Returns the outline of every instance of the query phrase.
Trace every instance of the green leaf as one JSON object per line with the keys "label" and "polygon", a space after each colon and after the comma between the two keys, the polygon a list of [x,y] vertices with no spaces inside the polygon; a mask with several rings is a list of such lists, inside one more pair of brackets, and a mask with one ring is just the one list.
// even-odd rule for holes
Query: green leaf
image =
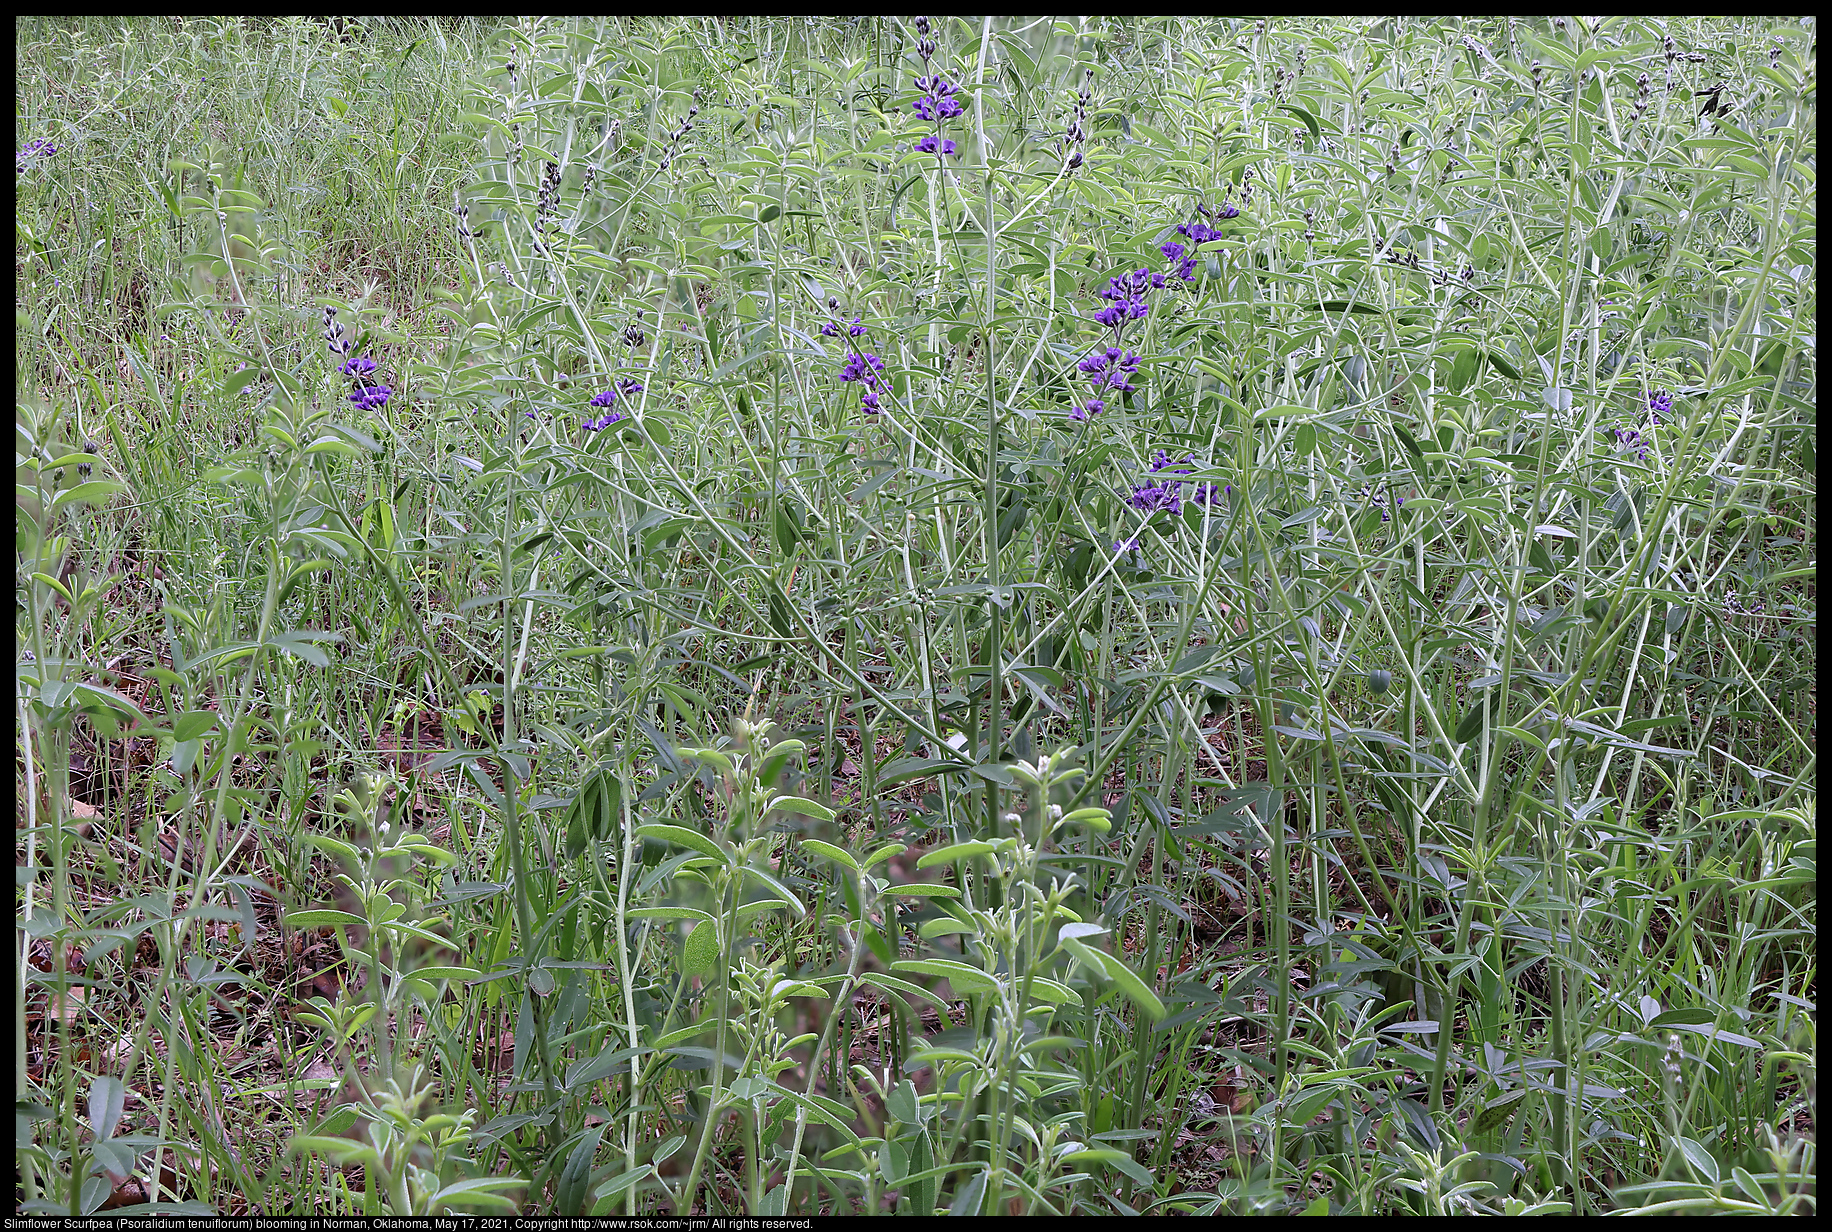
{"label": "green leaf", "polygon": [[982,839],[948,845],[919,857],[917,864],[919,870],[954,861],[992,852],[998,849],[998,844]]}
{"label": "green leaf", "polygon": [[770,801],[769,810],[778,810],[811,817],[825,821],[832,821],[836,815],[833,810],[814,801],[798,796],[777,796]]}
{"label": "green leaf", "polygon": [[100,1076],[95,1079],[90,1088],[88,1103],[89,1119],[98,1139],[107,1139],[112,1137],[123,1112],[126,1089],[118,1077]]}
{"label": "green leaf", "polygon": [[697,924],[684,943],[682,964],[684,974],[710,977],[717,973],[720,957],[715,922],[709,918]]}
{"label": "green leaf", "polygon": [[947,885],[930,883],[910,883],[901,885],[894,885],[887,888],[886,893],[894,895],[917,897],[959,897],[961,892],[957,887]]}
{"label": "green leaf", "polygon": [[957,961],[941,959],[902,960],[891,965],[892,971],[922,974],[947,979],[956,992],[967,995],[996,991],[999,986],[996,979],[979,969]]}
{"label": "green leaf", "polygon": [[653,906],[630,909],[626,914],[631,918],[690,919],[697,921],[709,921],[713,918],[704,910],[683,906]]}
{"label": "green leaf", "polygon": [[710,838],[695,831],[680,826],[661,824],[647,824],[637,828],[638,835],[645,838],[661,839],[703,854],[730,866],[733,859]]}
{"label": "green leaf", "polygon": [[1283,104],[1280,108],[1289,112],[1301,120],[1309,131],[1313,144],[1321,140],[1320,126],[1317,118],[1304,108],[1295,105]]}
{"label": "green leaf", "polygon": [[217,721],[217,711],[185,711],[174,720],[172,739],[178,743],[197,739],[214,728]]}
{"label": "green leaf", "polygon": [[1703,1144],[1689,1137],[1679,1136],[1676,1140],[1687,1163],[1700,1180],[1713,1186],[1719,1185],[1720,1180],[1720,1171],[1716,1160]]}
{"label": "green leaf", "polygon": [[1113,956],[1073,938],[1061,938],[1061,944],[1086,966],[1110,980],[1143,1012],[1154,1020],[1162,1019],[1167,1011],[1164,1004],[1146,983],[1123,962]]}
{"label": "green leaf", "polygon": [[1155,1186],[1155,1180],[1148,1170],[1136,1162],[1130,1154],[1113,1148],[1091,1148],[1067,1153],[1061,1158],[1068,1162],[1098,1162],[1107,1164],[1117,1169],[1139,1184],[1145,1186]]}
{"label": "green leaf", "polygon": [[1471,383],[1477,375],[1481,353],[1477,348],[1467,347],[1459,350],[1454,357],[1447,383],[1449,389],[1454,393],[1459,393]]}
{"label": "green leaf", "polygon": [[91,480],[62,491],[53,498],[50,506],[54,509],[60,509],[70,504],[83,503],[101,503],[114,493],[125,490],[125,485],[116,481],[102,480]]}
{"label": "green leaf", "polygon": [[590,1212],[594,1216],[604,1216],[614,1213],[621,1198],[629,1190],[652,1173],[653,1169],[650,1165],[644,1165],[635,1170],[623,1173],[604,1182],[593,1193],[598,1200]]}
{"label": "green leaf", "polygon": [[367,922],[364,918],[345,911],[326,909],[316,909],[290,913],[285,917],[288,927],[307,928],[336,925],[355,926],[367,926]]}
{"label": "green leaf", "polygon": [[929,1001],[945,1012],[948,1008],[948,1004],[944,999],[916,984],[879,972],[865,972],[860,977],[860,981],[889,992],[899,993]]}
{"label": "green leaf", "polygon": [[855,872],[859,872],[859,864],[852,855],[838,847],[820,840],[804,839],[801,844],[802,848],[823,856]]}
{"label": "green leaf", "polygon": [[252,366],[228,375],[222,383],[222,393],[223,397],[230,397],[240,393],[256,380],[260,379],[262,372],[260,368]]}

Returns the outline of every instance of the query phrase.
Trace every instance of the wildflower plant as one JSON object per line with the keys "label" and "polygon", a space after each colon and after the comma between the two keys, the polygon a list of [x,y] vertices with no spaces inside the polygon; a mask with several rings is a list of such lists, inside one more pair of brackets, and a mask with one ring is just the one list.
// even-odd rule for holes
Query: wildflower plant
{"label": "wildflower plant", "polygon": [[[347,44],[313,21],[158,24],[101,34],[21,19],[21,125],[75,133],[105,199],[22,178],[18,224],[21,1203],[30,1214],[151,1207],[341,1215],[1352,1214],[1811,1209],[1813,1030],[1813,84],[1810,30],[1705,19],[901,19],[641,18],[352,24]],[[286,65],[233,96],[200,66]]]}

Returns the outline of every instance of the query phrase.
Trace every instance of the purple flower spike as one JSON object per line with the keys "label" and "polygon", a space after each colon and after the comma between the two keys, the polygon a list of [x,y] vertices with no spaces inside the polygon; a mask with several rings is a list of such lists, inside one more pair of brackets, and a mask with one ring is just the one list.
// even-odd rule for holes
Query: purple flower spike
{"label": "purple flower spike", "polygon": [[869,387],[877,385],[879,379],[878,374],[884,367],[884,361],[873,353],[850,353],[840,375],[840,379],[845,382],[861,382]]}
{"label": "purple flower spike", "polygon": [[961,103],[956,97],[959,87],[938,74],[916,77],[915,87],[925,93],[912,104],[912,108],[922,119],[933,122],[960,116],[964,113]]}
{"label": "purple flower spike", "polygon": [[41,161],[49,158],[57,152],[57,147],[46,139],[36,139],[26,144],[24,148],[16,152],[16,171],[22,174],[31,168],[35,161]]}
{"label": "purple flower spike", "polygon": [[359,386],[348,397],[358,410],[368,411],[383,408],[393,393],[392,389],[385,385]]}

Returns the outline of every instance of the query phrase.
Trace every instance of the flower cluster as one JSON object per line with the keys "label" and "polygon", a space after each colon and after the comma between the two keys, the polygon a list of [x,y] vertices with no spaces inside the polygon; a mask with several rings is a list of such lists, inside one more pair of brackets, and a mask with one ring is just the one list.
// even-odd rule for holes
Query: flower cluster
{"label": "flower cluster", "polygon": [[16,152],[16,172],[22,174],[29,170],[37,161],[50,158],[57,152],[57,147],[46,139],[34,139],[22,149]]}
{"label": "flower cluster", "polygon": [[560,167],[554,162],[546,162],[540,184],[537,202],[534,227],[538,245],[540,236],[550,229],[559,211],[559,199],[561,183]]}
{"label": "flower cluster", "polygon": [[677,128],[670,133],[666,150],[659,166],[659,172],[666,172],[678,154],[682,143],[695,127],[694,121],[699,112],[702,95],[700,89],[694,89],[693,94],[693,102]]}
{"label": "flower cluster", "polygon": [[1108,302],[1108,306],[1094,314],[1094,320],[1118,333],[1124,322],[1144,319],[1150,312],[1144,297],[1148,290],[1162,288],[1167,284],[1164,275],[1141,268],[1128,274],[1111,278],[1109,287],[1099,292],[1100,297]]}
{"label": "flower cluster", "polygon": [[868,330],[862,325],[860,316],[855,316],[849,325],[844,325],[840,322],[831,320],[821,325],[818,332],[824,337],[837,337],[843,327],[851,337],[859,337],[864,335]]}
{"label": "flower cluster", "polygon": [[[1074,117],[1067,126],[1064,136],[1068,147],[1065,165],[1066,171],[1073,171],[1083,165],[1087,112],[1092,96],[1091,84],[1094,70],[1088,67],[1083,85],[1078,93]],[[1063,152],[1063,141],[1058,141],[1057,148],[1059,153]]]}
{"label": "flower cluster", "polygon": [[1656,426],[1666,421],[1664,417],[1671,417],[1673,400],[1671,392],[1663,390],[1649,392],[1646,397],[1646,408]]}
{"label": "flower cluster", "polygon": [[[943,121],[961,116],[964,112],[959,94],[959,86],[932,69],[931,61],[936,51],[928,17],[916,17],[915,23],[919,36],[917,51],[925,70],[914,79],[915,88],[922,92],[911,107],[922,119],[940,126]],[[956,141],[943,137],[938,131],[924,135],[914,146],[917,151],[942,157],[959,155]]]}
{"label": "flower cluster", "polygon": [[1391,522],[1392,513],[1403,507],[1404,497],[1395,497],[1391,511],[1387,508],[1388,502],[1385,489],[1375,489],[1370,485],[1364,484],[1358,493],[1362,499],[1381,509],[1381,522]]}
{"label": "flower cluster", "polygon": [[1153,455],[1149,470],[1158,481],[1133,487],[1127,504],[1148,514],[1163,511],[1175,515],[1181,511],[1184,499],[1182,491],[1186,482],[1193,488],[1189,500],[1197,505],[1219,505],[1232,491],[1231,484],[1222,489],[1211,483],[1189,481],[1179,477],[1190,474],[1193,454],[1186,455],[1180,460],[1171,458],[1165,450],[1158,450]]}
{"label": "flower cluster", "polygon": [[378,410],[385,406],[392,394],[392,388],[386,385],[357,385],[348,396],[356,409],[363,411]]}
{"label": "flower cluster", "polygon": [[1617,427],[1611,430],[1615,449],[1622,454],[1634,453],[1638,461],[1645,462],[1648,456],[1647,445],[1652,442],[1637,430]]}
{"label": "flower cluster", "polygon": [[1731,614],[1754,615],[1761,615],[1765,610],[1765,604],[1759,601],[1752,606],[1746,605],[1739,596],[1736,588],[1732,587],[1726,590],[1724,605],[1726,612]]}
{"label": "flower cluster", "polygon": [[916,88],[924,92],[911,106],[923,120],[935,122],[958,117],[964,113],[958,94],[959,87],[938,73],[920,75],[915,81]]}
{"label": "flower cluster", "polygon": [[582,425],[585,430],[594,432],[607,428],[625,418],[624,411],[613,409],[618,400],[631,401],[646,388],[642,383],[632,378],[619,378],[615,383],[615,388],[605,390],[595,395],[588,404],[592,407],[605,411],[603,415],[585,420]]}
{"label": "flower cluster", "polygon": [[1076,366],[1090,381],[1092,396],[1084,403],[1071,409],[1070,417],[1079,423],[1106,409],[1106,402],[1100,395],[1109,389],[1119,394],[1129,393],[1135,390],[1130,378],[1136,375],[1142,356],[1115,346],[1088,354]]}
{"label": "flower cluster", "polygon": [[377,410],[385,406],[394,391],[388,385],[370,382],[377,368],[375,361],[367,356],[351,356],[355,344],[345,336],[345,326],[336,320],[338,308],[328,305],[324,308],[323,333],[329,353],[345,357],[338,368],[338,373],[354,381],[353,391],[347,397],[357,409],[363,411]]}
{"label": "flower cluster", "polygon": [[882,379],[880,375],[884,367],[884,361],[876,355],[869,353],[851,352],[839,375],[842,382],[859,383],[863,386],[861,407],[865,414],[877,414],[880,410],[879,392],[882,388]]}
{"label": "flower cluster", "polygon": [[[1169,241],[1159,246],[1167,261],[1177,264],[1173,276],[1185,282],[1194,281],[1195,257],[1193,249],[1198,245],[1223,238],[1223,234],[1208,222],[1199,219],[1188,223],[1179,224],[1176,228],[1178,234],[1188,241],[1188,247],[1177,241]],[[1238,217],[1239,209],[1227,201],[1213,211],[1203,203],[1196,208],[1205,218],[1219,221]]]}

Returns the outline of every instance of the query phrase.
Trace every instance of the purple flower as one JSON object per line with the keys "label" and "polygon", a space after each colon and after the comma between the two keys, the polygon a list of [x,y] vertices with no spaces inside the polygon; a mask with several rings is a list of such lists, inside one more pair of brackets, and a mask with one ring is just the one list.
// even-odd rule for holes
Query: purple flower
{"label": "purple flower", "polygon": [[357,409],[365,411],[379,409],[385,406],[393,391],[387,385],[376,385],[374,386],[358,386],[348,397]]}
{"label": "purple flower", "polygon": [[1150,513],[1162,510],[1175,514],[1181,510],[1180,482],[1174,480],[1161,485],[1142,485],[1134,487],[1128,501],[1132,507]]}
{"label": "purple flower", "polygon": [[829,321],[822,324],[819,328],[819,333],[824,337],[837,337],[839,332],[839,325],[835,322]]}
{"label": "purple flower", "polygon": [[1672,396],[1670,392],[1663,390],[1649,392],[1646,398],[1647,409],[1656,424],[1664,423],[1663,416],[1670,416],[1672,409]]}
{"label": "purple flower", "polygon": [[644,384],[633,378],[619,378],[616,382],[616,387],[620,396],[626,400],[630,400],[645,390]]}
{"label": "purple flower", "polygon": [[1106,388],[1113,388],[1123,393],[1135,391],[1128,378],[1136,373],[1141,360],[1140,356],[1128,351],[1123,353],[1118,347],[1110,347],[1105,352],[1093,352],[1078,363],[1079,370],[1090,377],[1092,388],[1097,392]]}
{"label": "purple flower", "polygon": [[346,359],[338,370],[341,374],[360,379],[372,375],[376,370],[377,365],[372,358],[365,356]]}
{"label": "purple flower", "polygon": [[934,122],[963,115],[962,105],[956,97],[959,87],[938,74],[916,77],[915,87],[925,93],[912,104],[912,108],[922,119]]}
{"label": "purple flower", "polygon": [[[625,418],[624,412],[613,410],[595,419],[586,419],[582,425],[585,430],[595,432],[607,428]],[[597,404],[595,399],[593,404]]]}
{"label": "purple flower", "polygon": [[848,330],[849,335],[853,337],[858,337],[863,336],[868,332],[866,327],[862,325],[860,317],[855,316]]}
{"label": "purple flower", "polygon": [[842,382],[860,382],[869,387],[877,386],[879,380],[878,373],[882,371],[884,364],[883,360],[874,354],[849,353],[847,361],[839,375]]}
{"label": "purple flower", "polygon": [[881,410],[878,391],[868,388],[863,391],[861,407],[865,414],[874,415]]}
{"label": "purple flower", "polygon": [[1091,398],[1086,403],[1073,407],[1070,412],[1070,418],[1078,422],[1084,422],[1092,416],[1100,413],[1106,409],[1105,402],[1097,398]]}
{"label": "purple flower", "polygon": [[606,390],[597,394],[590,400],[589,405],[596,408],[608,408],[614,405],[618,395],[614,390]]}
{"label": "purple flower", "polygon": [[1113,550],[1117,553],[1131,552],[1135,553],[1140,550],[1140,540],[1136,537],[1117,541],[1113,545]]}
{"label": "purple flower", "polygon": [[[1135,486],[1127,502],[1133,507],[1149,513],[1161,510],[1174,514],[1181,512],[1183,480],[1170,477],[1190,473],[1193,454],[1173,460],[1165,450],[1154,452],[1149,468],[1151,473],[1163,475],[1161,482]],[[1202,488],[1209,485],[1198,485],[1198,499],[1202,494]]]}
{"label": "purple flower", "polygon": [[939,137],[935,134],[928,134],[916,143],[915,150],[922,153],[952,156],[958,156],[957,144],[954,140]]}
{"label": "purple flower", "polygon": [[1159,247],[1167,261],[1176,262],[1183,258],[1186,250],[1183,245],[1174,241],[1169,241]]}
{"label": "purple flower", "polygon": [[57,153],[57,147],[46,139],[34,139],[22,149],[16,152],[16,171],[21,174],[29,170],[35,160],[47,159]]}

